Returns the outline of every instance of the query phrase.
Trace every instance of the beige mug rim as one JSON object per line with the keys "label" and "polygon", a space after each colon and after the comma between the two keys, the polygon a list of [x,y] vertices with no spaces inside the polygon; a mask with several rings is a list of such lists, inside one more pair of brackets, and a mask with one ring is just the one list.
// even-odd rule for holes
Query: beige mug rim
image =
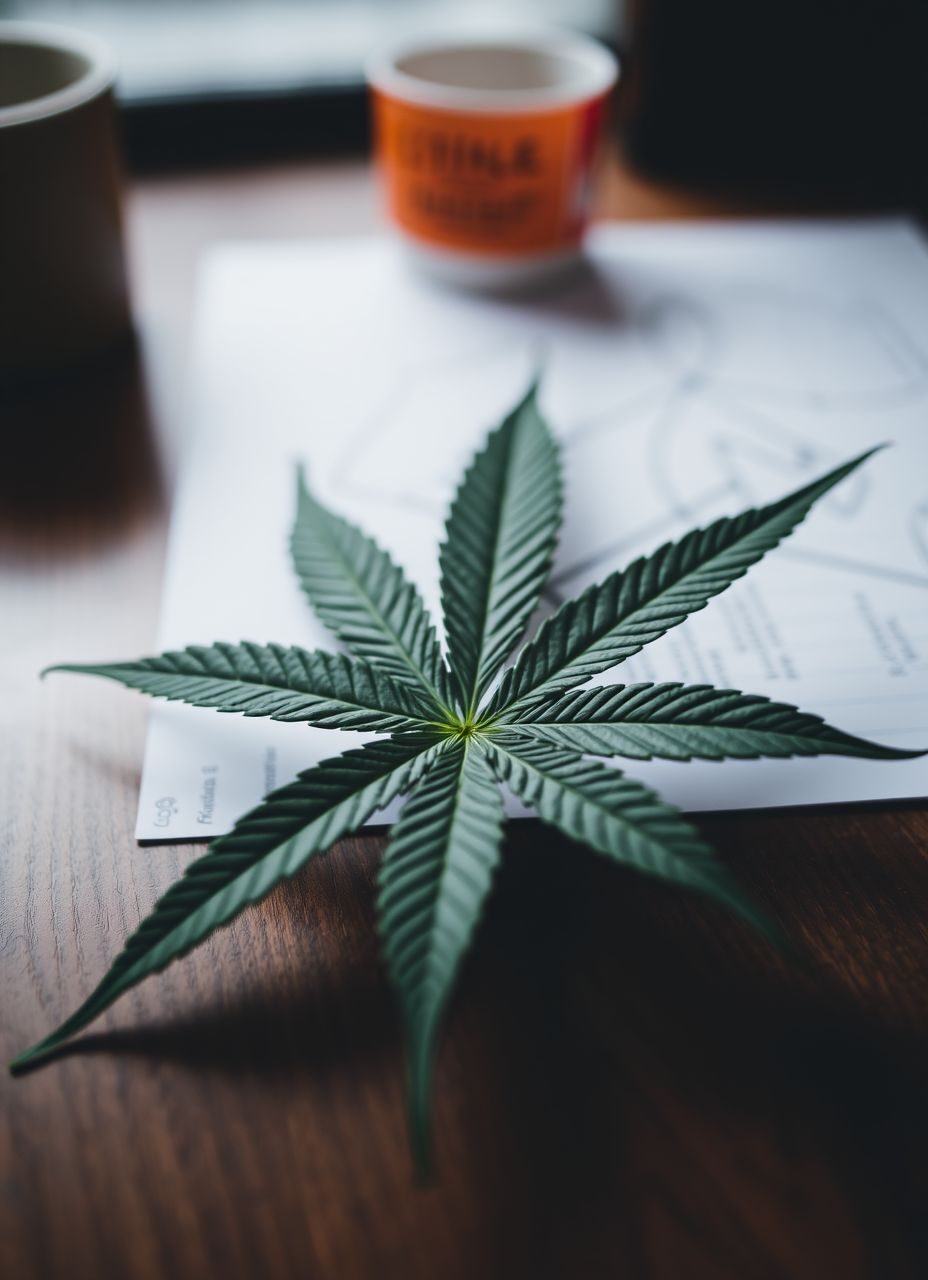
{"label": "beige mug rim", "polygon": [[[374,90],[396,100],[435,109],[514,114],[573,106],[606,96],[616,84],[619,74],[619,61],[607,46],[593,37],[571,32],[548,30],[539,32],[507,32],[496,34],[412,38],[398,41],[374,52],[365,65],[366,80]],[[542,88],[520,89],[488,89],[448,85],[420,78],[400,69],[400,61],[416,54],[445,52],[462,49],[515,49],[541,53],[555,53],[573,60],[587,72],[584,82],[571,81]]]}
{"label": "beige mug rim", "polygon": [[12,21],[0,23],[0,45],[26,44],[78,55],[86,59],[89,65],[86,72],[70,84],[51,93],[0,108],[0,129],[28,124],[66,113],[95,99],[114,86],[116,77],[116,59],[109,45],[95,37],[58,24]]}

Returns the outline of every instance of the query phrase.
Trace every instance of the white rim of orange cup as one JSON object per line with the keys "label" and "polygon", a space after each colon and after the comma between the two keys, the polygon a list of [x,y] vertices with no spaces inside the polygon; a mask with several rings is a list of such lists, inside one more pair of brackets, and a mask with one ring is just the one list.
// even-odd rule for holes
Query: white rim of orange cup
{"label": "white rim of orange cup", "polygon": [[6,21],[0,23],[0,44],[27,45],[75,56],[86,61],[87,69],[70,83],[53,92],[0,108],[0,128],[30,123],[70,111],[91,101],[114,86],[116,78],[116,59],[109,45],[89,35],[55,24]]}
{"label": "white rim of orange cup", "polygon": [[[375,53],[366,62],[366,79],[373,88],[391,98],[416,105],[465,112],[504,114],[534,113],[577,105],[605,95],[617,84],[619,63],[607,47],[592,37],[557,31],[540,33],[424,38],[399,42]],[[409,67],[430,58],[467,59],[494,53],[507,53],[543,61],[558,61],[563,73],[543,85],[510,88],[444,82],[434,72],[430,77]]]}

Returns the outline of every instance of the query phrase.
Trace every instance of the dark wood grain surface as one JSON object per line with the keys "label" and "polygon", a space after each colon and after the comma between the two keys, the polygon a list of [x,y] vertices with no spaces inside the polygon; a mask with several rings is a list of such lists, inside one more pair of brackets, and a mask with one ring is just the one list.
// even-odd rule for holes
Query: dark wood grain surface
{"label": "dark wood grain surface", "polygon": [[[631,1280],[922,1277],[928,1269],[928,808],[732,815],[699,821],[741,880],[812,953],[811,971],[796,973],[712,905],[623,873],[527,822],[512,836],[500,885],[450,1016],[437,1084],[438,1185],[415,1188],[404,1141],[402,1045],[372,931],[372,879],[383,841],[377,833],[348,841],[184,961],[125,997],[57,1063],[0,1087],[0,1275],[26,1280],[329,1278],[622,1277]],[[132,837],[146,713],[144,701],[112,686],[36,675],[45,662],[126,656],[151,651],[156,625],[167,508],[183,432],[182,373],[196,253],[213,239],[363,232],[376,223],[371,177],[362,165],[146,181],[130,193],[130,233],[142,353],[34,397],[0,400],[0,641],[3,707],[0,746],[0,1049],[5,1059],[50,1029],[91,989],[139,920],[197,851],[189,846],[138,848]],[[715,205],[649,189],[616,170],[603,183],[603,206],[620,217],[712,212]]]}

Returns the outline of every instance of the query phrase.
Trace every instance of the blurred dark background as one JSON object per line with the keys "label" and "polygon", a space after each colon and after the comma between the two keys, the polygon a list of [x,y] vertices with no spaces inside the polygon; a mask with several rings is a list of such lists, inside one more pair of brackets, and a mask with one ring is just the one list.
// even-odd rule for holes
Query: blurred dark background
{"label": "blurred dark background", "polygon": [[625,33],[629,54],[623,113],[626,148],[631,161],[648,173],[688,184],[745,187],[775,194],[789,190],[863,203],[925,206],[928,189],[924,159],[925,126],[928,121],[928,4],[923,0],[657,0],[630,0]]}

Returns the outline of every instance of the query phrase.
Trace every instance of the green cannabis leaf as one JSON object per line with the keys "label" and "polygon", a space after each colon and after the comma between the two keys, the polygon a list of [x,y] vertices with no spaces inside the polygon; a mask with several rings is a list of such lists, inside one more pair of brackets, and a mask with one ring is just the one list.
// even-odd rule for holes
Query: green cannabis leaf
{"label": "green cannabis leaf", "polygon": [[409,795],[389,838],[380,878],[378,912],[386,962],[404,1017],[408,1042],[411,1134],[420,1169],[429,1166],[432,1077],[442,1016],[482,911],[500,855],[504,820],[500,784],[505,784],[545,822],[616,862],[710,896],[780,942],[780,928],[744,894],[689,821],[642,785],[588,755],[679,760],[834,755],[891,759],[917,754],[872,744],[826,725],[819,717],[740,691],[668,683],[582,687],[703,607],[792,532],[820,498],[871,456],[865,453],[776,503],[725,518],[665,546],[561,605],[503,673],[501,669],[530,621],[550,568],[560,523],[562,487],[558,449],[540,411],[534,385],[474,458],[451,506],[439,559],[447,659],[417,590],[372,539],[318,502],[299,475],[291,557],[309,603],[349,652],[336,654],[252,643],[201,645],[136,661],[52,668],[102,676],[152,695],[227,712],[391,735],[312,767],[245,816],[160,899],[91,996],[58,1030],[13,1061],[14,1072],[38,1063],[144,978],[165,968],[403,793]]}

